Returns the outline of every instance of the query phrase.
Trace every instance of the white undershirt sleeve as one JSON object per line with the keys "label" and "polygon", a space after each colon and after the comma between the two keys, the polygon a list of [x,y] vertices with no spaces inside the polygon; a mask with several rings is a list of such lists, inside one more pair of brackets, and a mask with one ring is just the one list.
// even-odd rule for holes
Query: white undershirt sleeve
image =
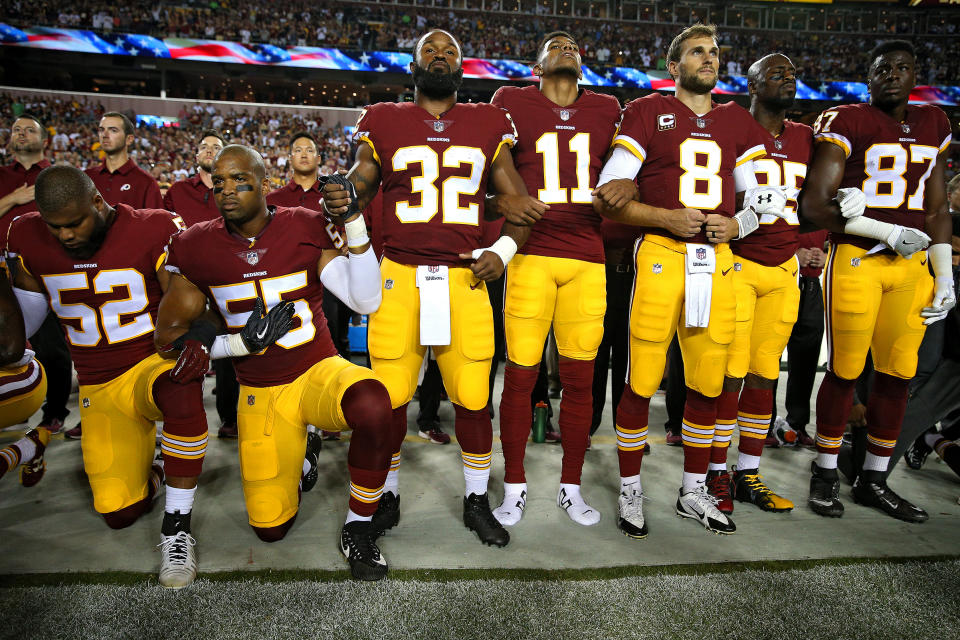
{"label": "white undershirt sleeve", "polygon": [[14,287],[14,294],[20,306],[24,322],[26,339],[29,339],[39,328],[43,322],[49,310],[48,302],[46,296],[42,293],[24,290]]}
{"label": "white undershirt sleeve", "polygon": [[378,309],[382,299],[381,278],[378,261],[372,247],[362,254],[349,253],[349,257],[339,256],[330,261],[323,269],[320,275],[320,280],[327,289],[355,311],[362,314],[370,314]]}
{"label": "white undershirt sleeve", "polygon": [[737,194],[759,186],[755,174],[756,168],[754,160],[749,160],[734,168],[733,174],[735,182],[735,190]]}
{"label": "white undershirt sleeve", "polygon": [[610,157],[602,168],[597,187],[616,179],[627,179],[634,180],[642,167],[643,161],[634,154],[621,145],[616,145]]}

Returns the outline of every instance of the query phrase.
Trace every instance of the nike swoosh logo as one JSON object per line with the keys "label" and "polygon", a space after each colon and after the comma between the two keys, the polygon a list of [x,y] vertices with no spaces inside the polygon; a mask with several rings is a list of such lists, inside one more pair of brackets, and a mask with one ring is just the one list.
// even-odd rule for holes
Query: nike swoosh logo
{"label": "nike swoosh logo", "polygon": [[799,271],[796,270],[792,271],[792,276],[796,276],[798,272]]}
{"label": "nike swoosh logo", "polygon": [[923,258],[922,258],[920,263],[921,265],[922,266],[926,264],[927,260],[927,258],[925,257]]}
{"label": "nike swoosh logo", "polygon": [[726,276],[725,275],[733,268],[729,268],[726,270],[722,270],[722,275]]}
{"label": "nike swoosh logo", "polygon": [[265,327],[261,331],[257,333],[256,338],[259,340],[263,339],[268,329],[269,328]]}

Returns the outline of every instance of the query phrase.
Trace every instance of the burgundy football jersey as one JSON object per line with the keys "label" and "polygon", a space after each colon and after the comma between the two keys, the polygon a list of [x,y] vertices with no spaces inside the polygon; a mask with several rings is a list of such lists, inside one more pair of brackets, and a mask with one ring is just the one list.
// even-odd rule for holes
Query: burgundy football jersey
{"label": "burgundy football jersey", "polygon": [[774,136],[764,129],[766,157],[755,161],[757,182],[761,185],[783,185],[792,190],[785,209],[785,217],[764,214],[759,218],[760,227],[745,238],[731,243],[731,248],[735,254],[767,266],[778,266],[796,254],[799,223],[796,198],[804,180],[812,153],[813,141],[811,128],[806,125],[785,120],[783,132],[778,136]]}
{"label": "burgundy football jersey", "polygon": [[[764,155],[764,130],[745,109],[732,102],[714,107],[700,117],[675,97],[655,93],[632,101],[625,108],[620,130],[614,140],[642,160],[643,164],[637,177],[639,200],[646,204],[666,209],[695,208],[705,213],[716,213],[731,217],[736,213],[734,167]],[[679,238],[662,228],[650,228],[644,232],[671,237],[685,242],[706,243],[706,235],[702,231],[692,238]]]}
{"label": "burgundy football jersey", "polygon": [[396,262],[412,265],[462,265],[458,255],[483,246],[481,222],[490,167],[504,144],[511,146],[515,143],[515,131],[509,116],[503,109],[489,104],[458,103],[438,118],[414,103],[378,103],[364,109],[358,121],[356,139],[369,143],[381,168],[382,210],[384,255]]}
{"label": "burgundy football jersey", "polygon": [[290,383],[319,361],[337,355],[322,309],[323,287],[316,272],[322,251],[334,247],[325,229],[326,221],[322,215],[304,208],[271,207],[274,216],[258,237],[250,240],[231,234],[222,218],[197,224],[171,238],[167,267],[172,272],[179,273],[206,294],[223,319],[230,333],[237,333],[245,324],[253,308],[255,299],[261,297],[269,310],[282,300],[295,301],[294,326],[287,334],[262,352],[233,360],[239,382],[247,386],[266,387]]}
{"label": "burgundy football jersey", "polygon": [[[273,191],[266,196],[266,204],[281,207],[302,207],[314,211],[322,213],[321,209],[323,197],[319,181],[315,182],[309,190],[304,190],[301,186],[291,179],[287,185]],[[328,221],[325,228],[335,247],[339,249],[344,246],[345,240],[335,224]]]}
{"label": "burgundy football jersey", "polygon": [[514,149],[515,165],[531,194],[551,207],[531,230],[531,235],[520,251],[524,254],[580,259],[595,262],[603,262],[603,245],[600,232],[600,216],[593,211],[591,193],[597,182],[604,158],[616,133],[620,117],[620,104],[615,97],[583,90],[577,100],[567,107],[560,107],[545,96],[535,84],[523,88],[508,86],[499,88],[490,102],[509,111],[517,130],[517,143]]}
{"label": "burgundy football jersey", "polygon": [[69,257],[36,211],[15,220],[9,231],[8,254],[39,281],[46,290],[52,308],[64,329],[80,384],[101,384],[112,380],[155,352],[153,337],[157,312],[162,293],[156,272],[161,268],[170,236],[184,227],[182,220],[168,211],[151,209],[137,210],[120,203],[116,208],[116,216],[99,250],[87,260]]}
{"label": "burgundy football jersey", "polygon": [[[886,113],[866,103],[834,107],[823,112],[813,126],[816,142],[831,142],[840,147],[846,155],[846,165],[840,187],[855,187],[863,190],[867,200],[864,215],[870,218],[923,230],[925,226],[924,194],[926,183],[941,152],[951,144],[951,128],[946,115],[940,108],[932,105],[908,105],[903,122],[897,122]],[[877,241],[852,235],[831,233],[831,242],[852,244],[868,249],[876,245]]]}

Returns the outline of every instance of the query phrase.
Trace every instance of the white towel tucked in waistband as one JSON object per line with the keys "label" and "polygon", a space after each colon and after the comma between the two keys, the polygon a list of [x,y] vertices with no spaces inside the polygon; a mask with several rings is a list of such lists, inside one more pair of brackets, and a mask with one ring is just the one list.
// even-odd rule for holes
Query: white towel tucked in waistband
{"label": "white towel tucked in waistband", "polygon": [[434,345],[438,346],[451,344],[450,307],[448,266],[417,266],[416,282],[420,297],[420,344],[427,346]]}
{"label": "white towel tucked in waistband", "polygon": [[716,256],[714,247],[707,244],[700,244],[686,243],[685,305],[686,309],[685,322],[686,327],[707,327],[709,323],[712,291],[712,282],[713,274],[716,268]]}

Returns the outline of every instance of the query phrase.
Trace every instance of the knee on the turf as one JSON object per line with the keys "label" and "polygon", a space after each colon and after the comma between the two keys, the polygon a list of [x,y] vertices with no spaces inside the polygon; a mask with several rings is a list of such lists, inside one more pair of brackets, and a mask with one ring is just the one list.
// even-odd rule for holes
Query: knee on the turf
{"label": "knee on the turf", "polygon": [[140,501],[124,508],[107,513],[102,513],[105,523],[112,529],[122,529],[128,527],[134,523],[147,508],[149,499],[145,498]]}
{"label": "knee on the turf", "polygon": [[97,512],[106,515],[124,512],[140,503],[138,502],[132,504],[131,492],[127,484],[117,478],[101,478],[99,479],[91,479],[90,483],[94,501],[94,507]]}
{"label": "knee on the turf", "polygon": [[267,543],[278,542],[284,538],[292,526],[297,516],[295,515],[287,521],[277,526],[265,527],[260,527],[252,525],[250,526],[260,540]]}

